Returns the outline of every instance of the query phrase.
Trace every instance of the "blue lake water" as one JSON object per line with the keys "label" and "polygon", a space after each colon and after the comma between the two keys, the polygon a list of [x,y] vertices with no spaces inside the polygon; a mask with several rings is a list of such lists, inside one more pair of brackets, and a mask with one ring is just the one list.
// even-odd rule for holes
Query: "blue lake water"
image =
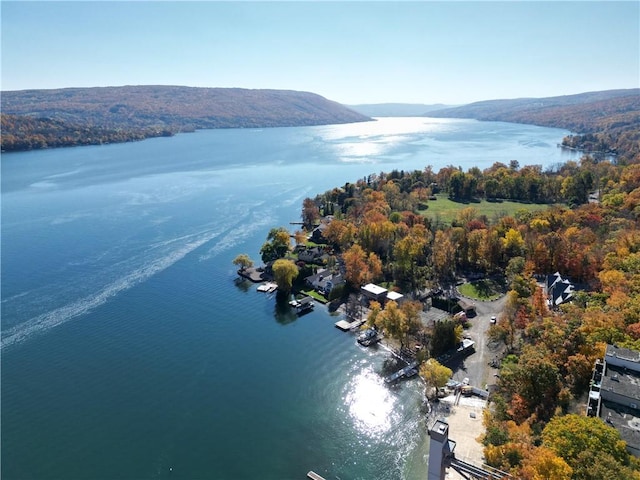
{"label": "blue lake water", "polygon": [[295,128],[211,130],[132,143],[2,155],[2,304],[2,413],[2,479],[205,479],[301,479],[312,469],[330,479],[423,479],[426,471],[426,437],[420,381],[412,380],[388,389],[380,375],[389,356],[383,349],[361,349],[352,335],[333,328],[336,319],[323,306],[300,318],[276,307],[274,297],[256,292],[254,284],[239,283],[231,261],[238,253],[247,253],[256,261],[269,228],[299,221],[302,199],[380,171],[421,169],[430,164],[435,171],[446,165],[485,168],[499,161],[550,166],[579,156],[555,147],[567,131],[516,124],[421,118],[387,118],[359,124]]}

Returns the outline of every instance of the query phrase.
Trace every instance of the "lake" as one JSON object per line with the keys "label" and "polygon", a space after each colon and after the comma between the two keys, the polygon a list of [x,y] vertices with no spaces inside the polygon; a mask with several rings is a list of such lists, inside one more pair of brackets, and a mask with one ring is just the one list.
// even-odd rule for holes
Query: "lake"
{"label": "lake", "polygon": [[495,162],[552,165],[580,156],[556,147],[567,131],[533,126],[457,119],[385,118],[366,123],[298,128],[211,130],[132,143],[7,154],[2,156],[2,330],[2,479],[302,479],[310,469],[330,479],[413,479],[426,477],[426,435],[421,383],[415,378],[389,389],[382,380],[390,356],[383,348],[362,349],[352,335],[333,328],[337,319],[320,306],[302,318],[277,307],[273,296],[257,292],[256,285],[238,281],[231,259],[243,252],[259,262],[259,250],[270,228],[299,221],[303,199],[380,171],[421,169],[430,164],[435,171],[447,165],[487,168]]}

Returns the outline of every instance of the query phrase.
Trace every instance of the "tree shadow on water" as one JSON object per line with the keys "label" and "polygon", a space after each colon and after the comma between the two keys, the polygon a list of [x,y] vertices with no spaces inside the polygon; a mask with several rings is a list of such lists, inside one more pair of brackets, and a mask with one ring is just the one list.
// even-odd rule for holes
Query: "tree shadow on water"
{"label": "tree shadow on water", "polygon": [[274,316],[277,322],[284,325],[291,323],[297,320],[298,316],[295,310],[289,304],[289,294],[283,294],[279,290],[275,297]]}
{"label": "tree shadow on water", "polygon": [[234,284],[241,292],[246,293],[248,292],[253,284],[252,282],[248,280],[241,277],[239,277],[234,280]]}

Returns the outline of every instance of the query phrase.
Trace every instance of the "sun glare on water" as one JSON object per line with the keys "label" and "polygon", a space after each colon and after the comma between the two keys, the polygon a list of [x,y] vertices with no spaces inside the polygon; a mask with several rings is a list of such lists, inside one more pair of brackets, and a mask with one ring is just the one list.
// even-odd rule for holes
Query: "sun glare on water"
{"label": "sun glare on water", "polygon": [[390,430],[393,424],[395,399],[385,385],[381,377],[368,368],[359,373],[351,382],[345,400],[350,415],[358,429],[364,433],[373,436],[381,435]]}

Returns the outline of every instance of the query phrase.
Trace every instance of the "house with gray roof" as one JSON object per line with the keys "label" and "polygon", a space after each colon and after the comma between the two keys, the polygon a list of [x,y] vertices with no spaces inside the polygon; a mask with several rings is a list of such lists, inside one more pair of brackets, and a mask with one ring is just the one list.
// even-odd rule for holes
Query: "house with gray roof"
{"label": "house with gray roof", "polygon": [[547,275],[545,284],[549,307],[553,309],[566,302],[572,299],[574,295],[575,289],[574,285],[569,280],[562,278],[561,273],[557,272],[552,275]]}

